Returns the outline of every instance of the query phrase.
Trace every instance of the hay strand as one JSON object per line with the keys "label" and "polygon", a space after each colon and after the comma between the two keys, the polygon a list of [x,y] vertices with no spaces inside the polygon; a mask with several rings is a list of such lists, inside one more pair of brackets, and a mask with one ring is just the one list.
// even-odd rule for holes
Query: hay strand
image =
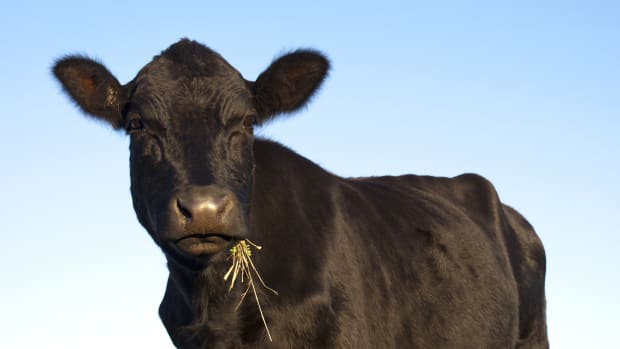
{"label": "hay strand", "polygon": [[242,295],[239,302],[234,310],[238,309],[244,300],[247,294],[251,289],[255,297],[259,312],[267,333],[269,340],[273,341],[267,325],[258,296],[254,282],[253,274],[255,274],[261,285],[266,289],[278,295],[277,291],[267,286],[260,275],[251,258],[252,253],[251,246],[259,250],[263,248],[247,239],[240,241],[229,250],[231,254],[229,258],[232,259],[232,264],[224,276],[225,283],[231,276],[229,292],[234,288],[237,279],[240,278],[240,283],[247,281],[248,285]]}

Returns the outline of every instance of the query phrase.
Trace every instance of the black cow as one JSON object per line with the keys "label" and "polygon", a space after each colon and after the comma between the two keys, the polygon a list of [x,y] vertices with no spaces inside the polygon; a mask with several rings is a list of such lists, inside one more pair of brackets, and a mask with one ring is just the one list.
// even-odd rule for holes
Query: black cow
{"label": "black cow", "polygon": [[[328,72],[328,60],[315,50],[299,50],[276,59],[254,82],[246,80],[215,51],[185,38],[159,54],[124,86],[101,64],[79,55],[59,59],[52,70],[64,89],[85,113],[106,122],[130,135],[131,194],[138,219],[165,254],[170,274],[159,314],[175,346],[182,348],[547,348],[544,287],[545,257],[543,246],[530,224],[515,210],[501,203],[492,184],[480,176],[467,174],[452,178],[419,176],[340,178],[276,142],[253,137],[253,129],[278,115],[299,110],[315,92]],[[230,290],[223,278],[232,263],[230,249],[246,239],[264,247],[250,256],[266,286],[255,280],[257,292],[240,301],[248,283],[238,283]],[[257,306],[262,305],[265,323]]]}

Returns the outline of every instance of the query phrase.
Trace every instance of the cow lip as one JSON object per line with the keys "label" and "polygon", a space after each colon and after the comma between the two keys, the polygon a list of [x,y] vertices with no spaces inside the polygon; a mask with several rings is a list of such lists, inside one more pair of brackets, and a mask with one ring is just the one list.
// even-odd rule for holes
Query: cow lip
{"label": "cow lip", "polygon": [[211,255],[219,252],[225,249],[233,241],[237,239],[235,236],[218,233],[193,233],[171,241],[176,250],[186,255],[196,257],[204,255]]}
{"label": "cow lip", "polygon": [[197,240],[212,241],[221,240],[230,241],[234,239],[234,236],[220,233],[193,233],[174,240],[175,245],[176,244],[185,240]]}

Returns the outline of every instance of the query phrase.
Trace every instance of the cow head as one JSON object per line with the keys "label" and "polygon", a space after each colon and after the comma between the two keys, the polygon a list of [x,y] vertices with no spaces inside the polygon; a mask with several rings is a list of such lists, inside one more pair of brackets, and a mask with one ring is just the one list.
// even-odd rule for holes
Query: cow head
{"label": "cow head", "polygon": [[201,44],[183,39],[157,56],[139,72],[133,80],[123,85],[101,64],[82,56],[70,56],[56,61],[53,71],[67,93],[86,114],[106,122],[130,136],[130,165],[133,205],[139,220],[170,259],[190,268],[201,268],[214,255],[241,239],[248,237],[248,222],[253,176],[253,126],[263,123],[278,114],[295,111],[305,104],[323,80],[328,70],[328,62],[321,54],[311,51],[297,51],[278,58],[253,82],[246,80],[218,54]]}

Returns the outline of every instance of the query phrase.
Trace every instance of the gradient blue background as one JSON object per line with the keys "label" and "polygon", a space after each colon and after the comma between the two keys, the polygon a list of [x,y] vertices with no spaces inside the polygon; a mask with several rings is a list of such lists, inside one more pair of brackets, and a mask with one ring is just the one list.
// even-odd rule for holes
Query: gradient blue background
{"label": "gradient blue background", "polygon": [[302,46],[323,50],[332,60],[331,75],[312,104],[298,115],[273,123],[258,133],[284,143],[331,171],[344,176],[412,173],[451,176],[474,171],[493,181],[503,201],[519,209],[536,228],[546,247],[548,262],[547,286],[549,335],[553,348],[618,348],[620,301],[619,245],[620,185],[620,3],[615,1],[414,1],[338,2],[321,0],[303,3],[288,1],[219,1],[173,2],[3,1],[0,7],[0,93],[2,125],[0,129],[0,348],[172,348],[156,312],[167,278],[164,258],[134,218],[129,191],[127,138],[81,115],[60,90],[49,71],[54,59],[67,53],[84,53],[103,61],[123,84],[156,54],[183,36],[195,39],[217,50],[248,79],[254,79],[277,54]]}

